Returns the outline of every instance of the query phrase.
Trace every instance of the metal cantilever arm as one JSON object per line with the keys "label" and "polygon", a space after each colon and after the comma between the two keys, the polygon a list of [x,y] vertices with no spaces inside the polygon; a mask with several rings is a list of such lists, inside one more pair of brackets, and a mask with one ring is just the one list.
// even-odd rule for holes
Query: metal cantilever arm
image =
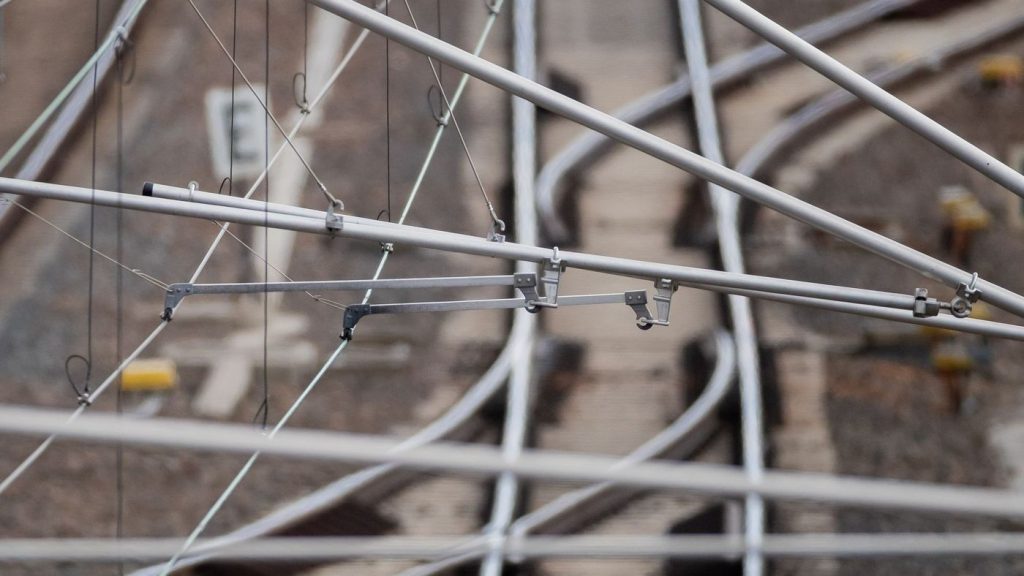
{"label": "metal cantilever arm", "polygon": [[[351,339],[356,324],[366,315],[477,310],[508,309],[524,308],[530,309],[532,301],[526,298],[506,298],[496,299],[397,303],[389,304],[357,304],[347,306],[344,316],[342,338]],[[655,321],[646,308],[647,299],[645,291],[633,291],[623,293],[616,293],[561,296],[558,301],[559,306],[572,306],[610,304],[627,304],[636,313],[638,326],[646,330]]]}
{"label": "metal cantilever arm", "polygon": [[[527,275],[508,275],[448,277],[401,278],[397,279],[271,282],[195,284],[191,283],[177,283],[169,285],[166,293],[164,308],[164,320],[170,320],[176,307],[184,297],[203,294],[254,294],[276,292],[343,291],[358,291],[384,289],[464,288],[469,287],[510,286],[517,284],[529,284],[529,278],[520,278]],[[538,281],[533,274],[533,286]]]}

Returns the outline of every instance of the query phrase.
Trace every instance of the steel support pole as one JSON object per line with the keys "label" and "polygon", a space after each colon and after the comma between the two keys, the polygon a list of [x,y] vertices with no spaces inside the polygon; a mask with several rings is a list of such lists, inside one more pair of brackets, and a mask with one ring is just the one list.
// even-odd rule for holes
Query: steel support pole
{"label": "steel support pole", "polygon": [[[692,152],[547,88],[361,5],[356,0],[310,0],[317,6],[343,17],[419,52],[429,55],[501,89],[511,93],[706,180],[716,183],[745,197],[945,283],[952,287],[971,281],[970,274],[771,187],[706,159]],[[984,280],[978,280],[983,299],[1024,318],[1024,297]]]}
{"label": "steel support pole", "polygon": [[[870,558],[1024,556],[1024,534],[1003,532],[969,533],[833,534],[808,533],[766,535],[762,553],[772,558],[812,558],[817,557]],[[256,561],[261,563],[310,561],[317,562],[376,559],[431,560],[457,552],[478,557],[488,545],[482,538],[470,536],[273,536],[229,545],[218,551],[218,560]],[[708,559],[732,558],[745,552],[744,542],[730,535],[690,534],[686,535],[584,535],[511,537],[506,544],[510,554],[530,559],[559,558],[635,558],[654,559],[677,558]],[[180,547],[182,540],[175,538],[0,538],[0,562],[61,562],[92,563],[162,559]],[[197,547],[216,545],[217,539],[197,540]]]}
{"label": "steel support pole", "polygon": [[1024,198],[1024,176],[885,90],[739,0],[704,0],[709,4],[845,89],[918,134],[1008,190]]}

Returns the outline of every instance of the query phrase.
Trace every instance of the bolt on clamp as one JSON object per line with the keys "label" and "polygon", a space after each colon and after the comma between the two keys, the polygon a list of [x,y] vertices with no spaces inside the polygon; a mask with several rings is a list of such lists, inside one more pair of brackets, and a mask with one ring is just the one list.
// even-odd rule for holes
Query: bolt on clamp
{"label": "bolt on clamp", "polygon": [[937,299],[928,297],[928,290],[923,288],[917,288],[914,295],[913,316],[917,318],[933,317],[938,315],[940,310],[943,306]]}

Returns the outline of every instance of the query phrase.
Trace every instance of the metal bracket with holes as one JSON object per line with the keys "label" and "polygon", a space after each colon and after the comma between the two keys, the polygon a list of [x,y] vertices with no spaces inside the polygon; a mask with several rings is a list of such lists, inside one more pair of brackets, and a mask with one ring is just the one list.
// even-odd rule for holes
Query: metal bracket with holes
{"label": "metal bracket with holes", "polygon": [[660,279],[655,283],[656,293],[653,297],[655,304],[657,316],[651,323],[655,325],[664,326],[669,326],[669,320],[672,296],[678,289],[678,284],[671,280],[667,279]]}
{"label": "metal bracket with holes", "polygon": [[647,306],[648,301],[646,291],[641,290],[637,291],[632,291],[624,293],[626,305],[632,309],[636,316],[636,324],[642,330],[648,330],[654,326],[653,317]]}

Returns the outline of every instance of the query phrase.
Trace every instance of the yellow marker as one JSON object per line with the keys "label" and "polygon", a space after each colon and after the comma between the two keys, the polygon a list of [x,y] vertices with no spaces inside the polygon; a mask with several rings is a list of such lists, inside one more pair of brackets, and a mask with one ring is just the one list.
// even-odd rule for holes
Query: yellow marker
{"label": "yellow marker", "polygon": [[1011,55],[995,55],[986,58],[979,63],[978,70],[980,75],[983,80],[990,82],[1019,82],[1024,76],[1024,61],[1019,57]]}
{"label": "yellow marker", "polygon": [[172,360],[160,359],[148,359],[144,360],[137,360],[128,365],[122,373],[121,384],[121,389],[125,391],[159,391],[174,388],[177,384],[178,378],[175,364]]}

